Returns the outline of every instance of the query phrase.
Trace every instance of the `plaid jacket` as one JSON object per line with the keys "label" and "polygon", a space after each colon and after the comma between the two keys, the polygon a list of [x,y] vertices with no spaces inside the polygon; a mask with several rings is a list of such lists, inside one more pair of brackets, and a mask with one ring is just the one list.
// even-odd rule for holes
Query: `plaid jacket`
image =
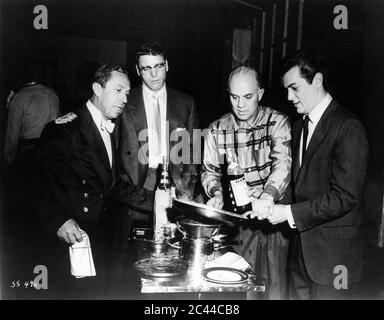
{"label": "plaid jacket", "polygon": [[245,177],[249,186],[256,186],[262,193],[267,193],[273,197],[275,201],[281,200],[290,181],[291,159],[291,141],[290,124],[287,116],[270,108],[260,106],[256,115],[250,120],[246,122],[237,120],[234,115],[230,113],[226,114],[219,119],[213,122],[209,127],[205,137],[202,179],[202,184],[208,196],[211,198],[216,190],[222,191],[221,180],[222,173],[219,165],[224,163],[224,154],[231,152],[237,154],[238,163],[245,171]]}

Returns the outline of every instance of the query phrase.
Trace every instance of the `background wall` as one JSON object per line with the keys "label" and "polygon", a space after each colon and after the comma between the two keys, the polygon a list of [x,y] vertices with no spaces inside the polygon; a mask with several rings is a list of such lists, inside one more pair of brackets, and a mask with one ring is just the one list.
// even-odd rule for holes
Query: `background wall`
{"label": "background wall", "polygon": [[[30,64],[41,67],[46,81],[56,89],[61,99],[63,113],[71,110],[88,97],[90,75],[100,63],[113,62],[124,64],[128,68],[133,85],[137,85],[139,80],[134,70],[136,48],[139,42],[155,39],[163,41],[168,48],[169,71],[167,81],[168,85],[194,96],[197,102],[203,128],[230,109],[226,92],[226,80],[231,68],[232,30],[236,28],[253,30],[252,64],[263,71],[264,83],[267,89],[263,102],[288,114],[293,121],[297,118],[294,109],[288,103],[277,72],[277,66],[283,55],[285,0],[107,0],[0,0],[0,46],[0,147],[2,147],[6,117],[5,101],[10,89],[17,89],[23,82],[23,75]],[[383,164],[383,132],[384,118],[382,105],[384,88],[382,77],[384,69],[384,1],[378,0],[290,0],[286,42],[286,54],[292,54],[298,46],[299,14],[300,3],[304,3],[303,10],[301,48],[311,47],[320,50],[328,56],[333,67],[331,77],[332,93],[342,104],[360,117],[367,128],[371,148],[370,181],[374,180],[371,203],[374,208],[367,214],[376,227],[381,219]],[[48,30],[36,30],[33,26],[34,15],[33,10],[36,5],[45,5],[48,10]],[[348,30],[336,30],[333,23],[336,16],[333,12],[335,5],[344,5],[348,11]],[[276,7],[275,32],[272,43],[272,17],[274,3]],[[263,10],[265,12],[264,47],[261,51]],[[273,62],[272,77],[269,77],[269,69]],[[264,55],[260,65],[260,54]]]}

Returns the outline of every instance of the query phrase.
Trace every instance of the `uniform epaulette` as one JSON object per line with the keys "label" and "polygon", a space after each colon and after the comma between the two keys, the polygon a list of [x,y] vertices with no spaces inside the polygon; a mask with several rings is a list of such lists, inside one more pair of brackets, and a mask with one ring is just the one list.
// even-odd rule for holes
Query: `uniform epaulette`
{"label": "uniform epaulette", "polygon": [[72,121],[77,118],[77,115],[73,112],[71,112],[63,116],[58,118],[55,120],[55,124],[64,124]]}

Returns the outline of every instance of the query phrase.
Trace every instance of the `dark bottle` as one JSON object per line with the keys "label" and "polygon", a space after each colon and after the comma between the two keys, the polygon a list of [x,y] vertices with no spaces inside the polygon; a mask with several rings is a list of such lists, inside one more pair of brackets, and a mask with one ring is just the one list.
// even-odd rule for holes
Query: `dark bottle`
{"label": "dark bottle", "polygon": [[162,164],[160,170],[160,177],[158,187],[161,190],[170,190],[172,186],[172,181],[171,177],[169,173],[169,162],[167,157],[165,156],[163,156]]}
{"label": "dark bottle", "polygon": [[241,214],[252,210],[252,206],[251,201],[247,194],[248,192],[248,186],[245,179],[244,173],[244,169],[240,167],[238,163],[237,158],[234,153],[228,151],[228,155],[227,159],[228,161],[227,174],[228,178],[230,187],[230,195],[233,200],[232,203],[234,206],[234,211],[239,214]]}

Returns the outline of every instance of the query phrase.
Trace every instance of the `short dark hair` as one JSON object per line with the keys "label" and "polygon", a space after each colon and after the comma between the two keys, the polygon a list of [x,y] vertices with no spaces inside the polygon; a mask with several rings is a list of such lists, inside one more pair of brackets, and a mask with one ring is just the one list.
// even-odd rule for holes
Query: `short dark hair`
{"label": "short dark hair", "polygon": [[147,55],[161,55],[165,60],[166,58],[166,51],[164,46],[161,42],[152,40],[148,42],[140,44],[137,50],[136,57],[137,65],[139,61],[140,56]]}
{"label": "short dark hair", "polygon": [[294,55],[283,60],[281,67],[281,79],[288,71],[297,66],[298,67],[302,77],[310,84],[311,84],[313,80],[316,73],[322,73],[323,77],[323,86],[325,90],[327,90],[328,84],[328,67],[322,55],[321,54],[311,50],[299,50]]}
{"label": "short dark hair", "polygon": [[227,87],[228,91],[229,89],[229,85],[231,80],[234,75],[242,72],[245,73],[249,72],[253,72],[255,75],[256,80],[259,87],[260,88],[262,88],[263,84],[262,85],[262,80],[260,75],[255,68],[244,65],[240,66],[239,66],[234,69],[233,69],[228,78]]}
{"label": "short dark hair", "polygon": [[127,71],[120,66],[120,65],[106,64],[96,70],[96,71],[93,78],[93,83],[99,83],[101,86],[105,88],[106,83],[108,82],[111,77],[112,72],[115,71],[120,72],[128,76],[128,75]]}

